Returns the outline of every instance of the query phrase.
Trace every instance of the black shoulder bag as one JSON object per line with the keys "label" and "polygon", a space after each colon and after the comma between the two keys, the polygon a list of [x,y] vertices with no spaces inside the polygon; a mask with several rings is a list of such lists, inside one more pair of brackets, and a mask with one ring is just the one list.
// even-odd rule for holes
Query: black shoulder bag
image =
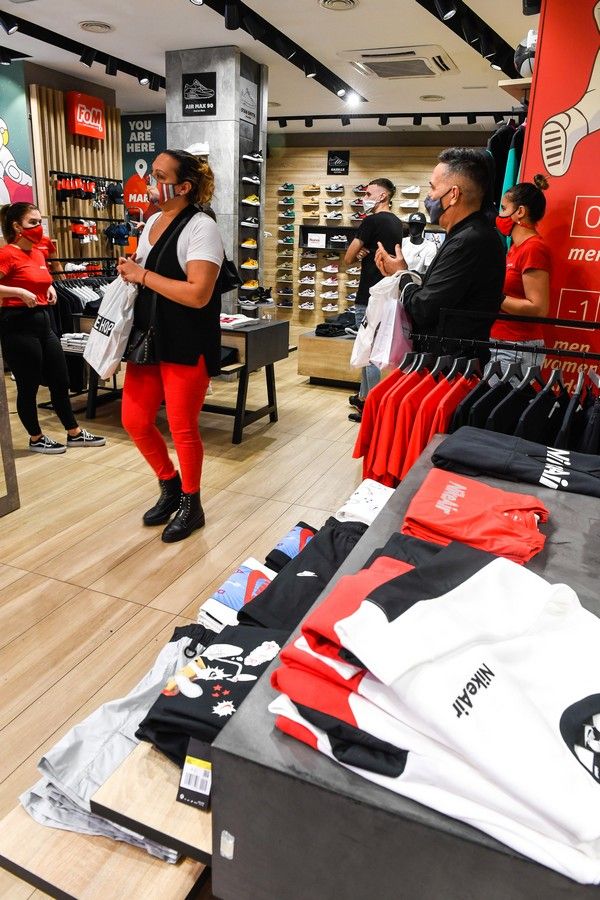
{"label": "black shoulder bag", "polygon": [[[148,327],[144,329],[133,326],[123,358],[126,361],[135,363],[139,365],[151,365],[159,362],[155,328],[157,297],[157,292],[153,291],[150,303],[150,319]],[[177,240],[180,234],[197,210],[194,208],[192,215],[181,215],[180,221],[173,223],[172,230],[165,238],[163,245],[158,254],[152,271],[158,272],[159,264],[166,250],[173,242]]]}

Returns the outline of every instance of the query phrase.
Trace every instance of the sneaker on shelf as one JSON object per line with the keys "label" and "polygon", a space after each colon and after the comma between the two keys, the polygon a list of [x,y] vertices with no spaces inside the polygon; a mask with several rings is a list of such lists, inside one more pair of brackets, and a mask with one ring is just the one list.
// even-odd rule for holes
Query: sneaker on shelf
{"label": "sneaker on shelf", "polygon": [[294,225],[290,224],[284,224],[286,225],[279,226],[278,229],[281,232],[293,232],[294,230]]}
{"label": "sneaker on shelf", "polygon": [[300,268],[299,271],[304,272],[315,272],[316,270],[316,264],[314,263],[305,263],[307,264],[303,264]]}
{"label": "sneaker on shelf", "polygon": [[339,296],[338,292],[336,291],[328,291],[320,294],[321,299],[330,300],[337,300]]}
{"label": "sneaker on shelf", "polygon": [[255,152],[243,155],[243,159],[252,162],[259,163],[263,163],[263,157],[261,151],[257,151]]}
{"label": "sneaker on shelf", "polygon": [[277,257],[280,258],[292,258],[293,256],[293,250],[278,250],[277,253]]}
{"label": "sneaker on shelf", "polygon": [[366,214],[364,213],[355,212],[350,216],[350,220],[353,221],[357,221],[355,222],[361,221],[366,218]]}
{"label": "sneaker on shelf", "polygon": [[244,261],[240,266],[240,268],[245,269],[254,269],[252,270],[258,269],[258,261],[254,259],[250,258]]}
{"label": "sneaker on shelf", "polygon": [[314,298],[315,296],[315,291],[310,289],[305,289],[307,290],[302,291],[299,293],[299,297],[310,298]]}
{"label": "sneaker on shelf", "polygon": [[291,309],[293,308],[293,301],[291,300],[283,300],[279,302],[278,301],[277,306],[278,308]]}
{"label": "sneaker on shelf", "polygon": [[337,312],[338,310],[338,305],[336,304],[329,303],[323,306],[322,307],[322,311],[325,312]]}
{"label": "sneaker on shelf", "polygon": [[278,205],[290,206],[294,206],[295,201],[293,197],[287,197],[283,198],[278,201]]}
{"label": "sneaker on shelf", "polygon": [[330,277],[326,279],[325,279],[321,282],[322,286],[336,286],[336,288],[338,284],[338,280],[337,277]]}
{"label": "sneaker on shelf", "polygon": [[344,189],[343,185],[339,183],[334,183],[326,186],[325,189],[326,191],[332,193],[343,193]]}
{"label": "sneaker on shelf", "polygon": [[325,205],[329,207],[339,207],[343,206],[343,200],[339,198],[335,198],[333,199],[329,199],[325,200]]}
{"label": "sneaker on shelf", "polygon": [[315,193],[320,192],[321,188],[321,186],[317,184],[310,184],[305,186],[304,185],[303,191],[306,193]]}
{"label": "sneaker on shelf", "polygon": [[260,200],[258,196],[254,194],[249,195],[242,200],[242,204],[254,206],[260,206]]}
{"label": "sneaker on shelf", "polygon": [[67,436],[66,444],[67,448],[75,448],[98,447],[106,445],[106,438],[92,434],[84,428],[81,428],[80,433],[74,436],[68,435]]}
{"label": "sneaker on shelf", "polygon": [[358,329],[354,327],[345,327],[345,330],[344,328],[346,334],[351,335],[355,337],[358,333]]}
{"label": "sneaker on shelf", "polygon": [[419,195],[421,190],[420,186],[415,185],[411,185],[401,189],[401,193],[408,195]]}
{"label": "sneaker on shelf", "polygon": [[288,236],[278,240],[278,244],[285,245],[289,245],[294,243],[294,239],[292,236]]}
{"label": "sneaker on shelf", "polygon": [[279,263],[277,266],[278,270],[290,270],[293,268],[293,264],[290,262],[287,262],[283,263]]}
{"label": "sneaker on shelf", "polygon": [[340,264],[336,263],[335,264],[331,264],[324,267],[322,270],[323,273],[333,274],[337,274],[339,271],[339,265]]}
{"label": "sneaker on shelf", "polygon": [[356,200],[351,201],[350,206],[357,209],[363,209],[364,206],[363,201],[361,198],[354,199]]}
{"label": "sneaker on shelf", "polygon": [[325,218],[328,220],[342,221],[343,217],[342,213],[338,212],[334,212],[326,215]]}
{"label": "sneaker on shelf", "polygon": [[303,212],[302,216],[304,220],[309,220],[307,219],[315,220],[319,220],[320,218],[320,213],[316,212],[312,213],[309,213]]}
{"label": "sneaker on shelf", "polygon": [[357,194],[362,194],[366,193],[366,191],[367,185],[360,184],[353,188],[353,192]]}
{"label": "sneaker on shelf", "polygon": [[361,267],[359,266],[354,266],[346,270],[346,274],[349,275],[360,275],[361,271]]}
{"label": "sneaker on shelf", "polygon": [[294,184],[290,183],[283,183],[278,187],[278,191],[285,192],[290,192],[294,191]]}
{"label": "sneaker on shelf", "polygon": [[346,289],[351,288],[358,288],[359,286],[359,281],[358,279],[354,279],[346,282]]}
{"label": "sneaker on shelf", "polygon": [[310,276],[305,276],[299,280],[299,284],[303,284],[314,285],[315,283],[315,278]]}
{"label": "sneaker on shelf", "polygon": [[306,302],[299,305],[299,309],[303,311],[309,311],[314,310],[314,303],[310,302]]}
{"label": "sneaker on shelf", "polygon": [[278,281],[276,282],[285,283],[292,283],[293,279],[291,275],[289,274],[286,274],[282,275],[278,275],[276,279]]}
{"label": "sneaker on shelf", "polygon": [[354,293],[348,294],[346,296],[346,302],[349,303],[355,303],[357,297],[356,292],[352,292]]}
{"label": "sneaker on shelf", "polygon": [[331,242],[342,243],[347,243],[349,238],[345,235],[335,235],[330,238]]}
{"label": "sneaker on shelf", "polygon": [[292,296],[293,294],[293,289],[289,287],[285,287],[278,289],[278,291],[277,292],[279,296]]}
{"label": "sneaker on shelf", "polygon": [[238,306],[244,309],[249,310],[253,310],[257,308],[257,302],[249,299],[242,299],[238,301]]}
{"label": "sneaker on shelf", "polygon": [[257,248],[257,240],[253,238],[249,238],[245,240],[239,245],[243,248],[248,249],[253,249]]}
{"label": "sneaker on shelf", "polygon": [[241,290],[256,290],[259,286],[259,281],[251,279],[244,282],[240,287]]}
{"label": "sneaker on shelf", "polygon": [[258,287],[258,303],[272,303],[272,288],[268,288]]}
{"label": "sneaker on shelf", "polygon": [[33,452],[48,454],[62,454],[66,452],[66,446],[55,441],[47,436],[42,434],[40,438],[34,441],[30,438],[28,449]]}
{"label": "sneaker on shelf", "polygon": [[286,219],[294,220],[295,218],[295,212],[291,211],[287,211],[285,212],[280,212],[278,215],[279,218]]}
{"label": "sneaker on shelf", "polygon": [[307,198],[302,200],[302,206],[305,208],[319,207],[320,204],[318,200],[315,200],[311,198]]}
{"label": "sneaker on shelf", "polygon": [[325,254],[323,258],[325,261],[334,260],[338,261],[339,264],[339,252],[334,252],[332,253],[330,252]]}
{"label": "sneaker on shelf", "polygon": [[259,228],[259,222],[257,218],[253,217],[248,217],[250,218],[243,219],[241,223],[242,226],[252,228]]}
{"label": "sneaker on shelf", "polygon": [[415,209],[419,207],[419,200],[415,199],[414,200],[406,199],[402,199],[400,202],[400,207],[403,209]]}
{"label": "sneaker on shelf", "polygon": [[318,255],[316,251],[308,250],[303,250],[301,254],[302,258],[305,259],[313,259],[317,258],[317,254]]}
{"label": "sneaker on shelf", "polygon": [[260,178],[256,175],[244,175],[242,178],[242,182],[252,183],[253,184],[260,185]]}

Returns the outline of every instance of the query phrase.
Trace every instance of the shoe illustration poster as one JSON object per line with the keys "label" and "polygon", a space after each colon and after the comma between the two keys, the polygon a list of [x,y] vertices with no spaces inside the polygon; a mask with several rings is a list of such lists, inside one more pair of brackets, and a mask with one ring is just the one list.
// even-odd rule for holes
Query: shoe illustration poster
{"label": "shoe illustration poster", "polygon": [[217,99],[216,72],[207,72],[205,73],[190,73],[182,75],[182,116],[196,117],[201,116],[214,116],[217,112]]}
{"label": "shoe illustration poster", "polygon": [[9,67],[3,67],[0,76],[0,205],[17,202],[33,202],[33,192],[31,172],[31,159],[28,138],[28,114],[24,80],[21,66],[17,63]]}
{"label": "shoe illustration poster", "polygon": [[[542,7],[520,180],[531,181],[536,172],[546,175],[549,185],[545,195],[547,210],[537,229],[546,241],[552,256],[550,317],[600,323],[600,179],[597,174],[600,155],[600,0],[578,0],[574,3],[561,0],[545,0]],[[600,332],[566,327],[547,328],[546,346],[581,352],[600,353]],[[581,360],[562,360],[563,372],[575,380]],[[547,356],[545,365],[558,366],[558,361]]]}

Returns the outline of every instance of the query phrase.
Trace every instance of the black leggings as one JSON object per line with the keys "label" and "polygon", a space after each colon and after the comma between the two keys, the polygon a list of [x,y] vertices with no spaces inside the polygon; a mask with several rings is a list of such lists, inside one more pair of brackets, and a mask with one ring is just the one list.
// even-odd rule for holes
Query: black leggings
{"label": "black leggings", "polygon": [[37,393],[41,383],[48,384],[52,405],[65,430],[78,428],[70,403],[68,393],[69,387],[66,360],[58,338],[52,329],[47,311],[40,308],[6,308],[0,311],[0,338],[4,360],[14,375],[17,387],[17,412],[22,423],[31,437],[41,433],[37,410]]}

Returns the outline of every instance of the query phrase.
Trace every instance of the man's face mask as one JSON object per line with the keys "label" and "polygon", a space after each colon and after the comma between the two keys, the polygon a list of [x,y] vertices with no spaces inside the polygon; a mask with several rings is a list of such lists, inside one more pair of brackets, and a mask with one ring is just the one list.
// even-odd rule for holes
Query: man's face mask
{"label": "man's face mask", "polygon": [[444,207],[441,201],[452,190],[452,186],[443,194],[439,198],[433,199],[427,196],[424,201],[424,205],[429,215],[431,224],[438,224],[441,217],[447,210],[448,207]]}
{"label": "man's face mask", "polygon": [[369,213],[376,209],[374,208],[383,202],[385,198],[384,195],[378,199],[370,198],[365,198],[363,201],[363,209],[365,213]]}

